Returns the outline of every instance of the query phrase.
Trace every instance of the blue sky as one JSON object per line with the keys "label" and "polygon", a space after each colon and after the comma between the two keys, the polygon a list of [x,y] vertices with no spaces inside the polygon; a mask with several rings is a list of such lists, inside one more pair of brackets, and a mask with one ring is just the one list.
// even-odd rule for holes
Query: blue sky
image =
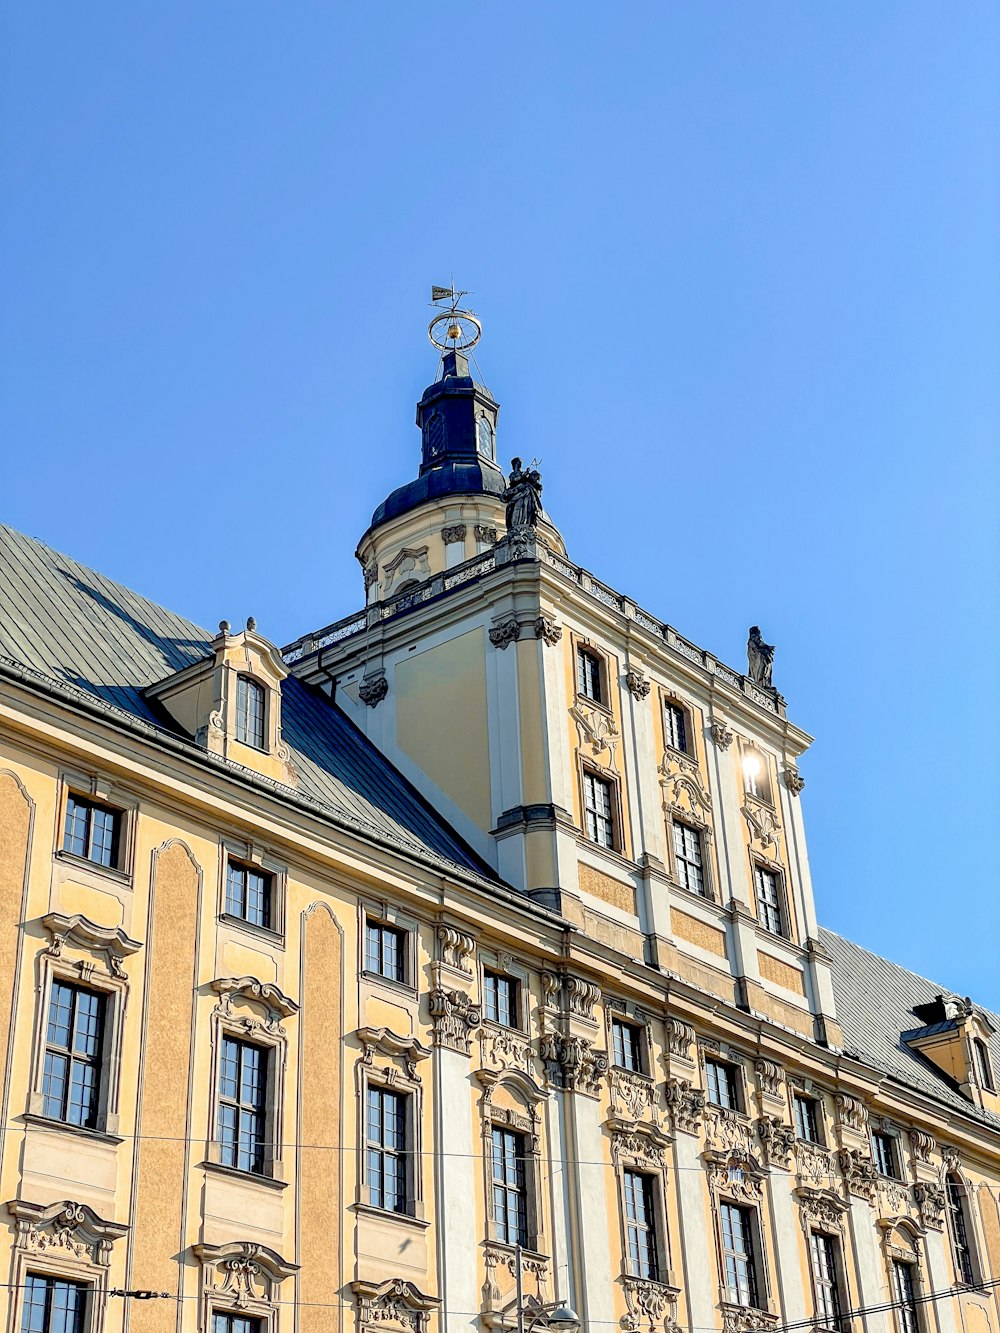
{"label": "blue sky", "polygon": [[997,757],[1000,354],[1000,7],[977,0],[692,0],[380,5],[228,0],[41,5],[15,0],[0,17],[0,247],[5,289],[0,324],[1,517],[206,625],[251,614],[278,644],[353,610],[363,595],[353,549],[376,503],[417,468],[414,402],[436,368],[424,331],[429,284],[456,277],[485,321],[479,365],[502,406],[499,450],[542,459],[546,503],[576,559],[727,661],[740,665],[751,621],[777,646],[775,676],[794,720],[818,738],[801,769],[820,919],[864,944],[998,1009]]}

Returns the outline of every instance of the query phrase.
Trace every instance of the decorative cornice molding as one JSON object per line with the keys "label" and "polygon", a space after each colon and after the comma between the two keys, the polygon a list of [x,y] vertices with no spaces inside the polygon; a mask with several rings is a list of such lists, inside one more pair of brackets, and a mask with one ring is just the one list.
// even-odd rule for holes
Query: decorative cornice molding
{"label": "decorative cornice molding", "polygon": [[91,952],[103,953],[107,960],[110,972],[121,980],[127,978],[122,963],[125,958],[137,952],[142,946],[142,942],[131,939],[120,927],[101,927],[79,912],[70,916],[52,911],[42,918],[42,925],[49,934],[52,942],[44,952],[50,957],[61,958],[63,949],[66,944]]}
{"label": "decorative cornice molding", "polygon": [[245,1270],[248,1266],[261,1271],[273,1282],[280,1282],[298,1272],[301,1267],[284,1259],[274,1250],[256,1242],[230,1242],[220,1245],[200,1243],[192,1246],[192,1252],[201,1262],[223,1268],[231,1272]]}
{"label": "decorative cornice molding", "polygon": [[238,978],[232,977],[217,978],[211,982],[211,988],[220,998],[220,1011],[229,1016],[233,1000],[239,999],[260,1004],[275,1018],[287,1018],[298,1012],[300,1006],[272,983],[263,982],[253,976],[243,976]]}
{"label": "decorative cornice molding", "polygon": [[367,1026],[357,1029],[356,1034],[364,1049],[363,1063],[370,1066],[377,1052],[402,1061],[408,1076],[415,1081],[419,1081],[416,1069],[417,1064],[431,1055],[430,1049],[422,1045],[415,1037],[398,1035],[386,1026],[374,1027]]}
{"label": "decorative cornice molding", "polygon": [[6,1203],[7,1211],[16,1221],[15,1245],[20,1249],[32,1252],[60,1250],[74,1258],[107,1267],[110,1262],[113,1243],[128,1233],[129,1227],[125,1224],[108,1221],[102,1218],[88,1205],[69,1200],[43,1205],[15,1198]]}

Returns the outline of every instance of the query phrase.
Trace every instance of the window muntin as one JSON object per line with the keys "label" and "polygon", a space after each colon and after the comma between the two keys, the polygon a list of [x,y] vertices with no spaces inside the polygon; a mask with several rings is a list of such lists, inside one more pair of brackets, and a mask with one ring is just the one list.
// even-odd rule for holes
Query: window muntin
{"label": "window muntin", "polygon": [[798,1138],[813,1143],[821,1143],[819,1108],[817,1101],[813,1098],[796,1094],[793,1099],[793,1105],[796,1133]]}
{"label": "window muntin", "polygon": [[707,1059],[705,1063],[707,1096],[710,1103],[721,1108],[731,1110],[741,1110],[737,1072],[734,1066],[717,1060]]}
{"label": "window muntin", "polygon": [[409,1209],[407,1159],[407,1095],[368,1084],[366,1110],[366,1170],[370,1205],[396,1213],[406,1213]]}
{"label": "window muntin", "polygon": [[836,1238],[814,1231],[810,1238],[810,1245],[816,1308],[816,1323],[826,1329],[837,1330],[841,1328],[842,1310],[841,1306],[839,1261]]}
{"label": "window muntin", "polygon": [[516,1029],[520,1027],[519,1014],[519,983],[515,978],[488,970],[484,970],[483,979],[484,1013],[487,1020],[509,1028]]}
{"label": "window muntin", "polygon": [[982,1089],[991,1092],[996,1091],[995,1087],[988,1048],[985,1042],[979,1038],[972,1038],[972,1044],[977,1080]]}
{"label": "window muntin", "polygon": [[625,1169],[622,1182],[627,1242],[627,1264],[630,1275],[655,1281],[659,1280],[658,1250],[655,1207],[655,1190],[653,1178],[649,1175]]}
{"label": "window muntin", "polygon": [[250,677],[242,674],[237,676],[236,740],[260,750],[265,750],[265,720],[266,702],[265,687]]}
{"label": "window muntin", "polygon": [[369,920],[365,927],[365,971],[404,984],[407,980],[406,955],[406,932],[388,924]]}
{"label": "window muntin", "polygon": [[265,1156],[269,1053],[267,1049],[230,1036],[223,1036],[220,1060],[219,1085],[218,1134],[221,1164],[255,1174],[265,1174]]}
{"label": "window muntin", "polygon": [[601,660],[597,655],[583,648],[577,648],[577,686],[579,694],[599,704],[604,704]]}
{"label": "window muntin", "polygon": [[702,846],[702,834],[699,830],[678,820],[673,820],[673,837],[677,878],[684,888],[701,896],[706,894]]}
{"label": "window muntin", "polygon": [[50,992],[42,1089],[42,1114],[53,1119],[88,1128],[97,1127],[101,1080],[106,996],[60,980],[53,980]]}
{"label": "window muntin", "polygon": [[781,896],[781,886],[779,874],[760,865],[754,865],[754,877],[757,905],[758,921],[768,930],[779,935],[785,935]]}
{"label": "window muntin", "polygon": [[893,1297],[896,1304],[899,1333],[920,1333],[913,1268],[913,1264],[900,1260],[893,1260],[892,1266],[893,1288]]}
{"label": "window muntin", "polygon": [[25,1278],[20,1333],[83,1333],[87,1306],[88,1287],[84,1284],[46,1275],[28,1273]]}
{"label": "window muntin", "polygon": [[212,1333],[261,1333],[262,1327],[262,1319],[227,1311],[213,1311],[212,1318]]}
{"label": "window muntin", "polygon": [[893,1136],[882,1132],[877,1132],[872,1135],[873,1158],[878,1171],[881,1175],[894,1179],[900,1179],[897,1149]]}
{"label": "window muntin", "polygon": [[86,859],[106,868],[117,868],[119,861],[122,813],[118,811],[70,792],[67,799],[63,846],[63,850]]}
{"label": "window muntin", "polygon": [[273,895],[274,877],[269,873],[229,859],[227,866],[225,904],[225,914],[267,929],[272,929],[273,911]]}
{"label": "window muntin", "polygon": [[725,1286],[728,1300],[733,1304],[748,1308],[760,1308],[758,1275],[753,1247],[752,1218],[750,1209],[722,1201],[720,1205],[720,1215]]}
{"label": "window muntin", "polygon": [[525,1135],[497,1126],[492,1127],[492,1173],[493,1209],[496,1237],[499,1242],[514,1245],[528,1246],[527,1181],[525,1166],[526,1140]]}
{"label": "window muntin", "polygon": [[584,793],[585,823],[587,835],[590,840],[604,847],[614,849],[615,845],[615,829],[614,825],[612,783],[588,771],[584,771]]}
{"label": "window muntin", "polygon": [[667,700],[664,705],[664,725],[666,744],[676,750],[688,753],[687,720],[685,710],[675,703]]}
{"label": "window muntin", "polygon": [[955,1270],[958,1281],[969,1286],[975,1285],[975,1277],[965,1209],[965,1191],[961,1180],[952,1172],[946,1177],[946,1188]]}
{"label": "window muntin", "polygon": [[632,1072],[643,1073],[642,1029],[634,1024],[618,1018],[612,1018],[611,1025],[614,1062],[616,1067]]}

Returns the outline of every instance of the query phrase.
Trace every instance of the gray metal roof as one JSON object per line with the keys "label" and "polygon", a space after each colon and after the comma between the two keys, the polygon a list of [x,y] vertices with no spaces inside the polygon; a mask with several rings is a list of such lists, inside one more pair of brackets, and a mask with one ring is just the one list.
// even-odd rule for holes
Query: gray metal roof
{"label": "gray metal roof", "polygon": [[[12,528],[0,524],[0,655],[53,681],[76,688],[124,716],[184,739],[166,716],[144,698],[145,687],[209,656],[212,634]],[[431,856],[493,881],[495,875],[325,695],[290,675],[282,685],[282,732],[299,775],[301,792],[332,814],[412,852]],[[191,741],[192,754],[205,753]]]}
{"label": "gray metal roof", "polygon": [[[846,1051],[893,1080],[934,1098],[963,1113],[1000,1127],[1000,1116],[978,1109],[959,1091],[955,1082],[921,1053],[908,1046],[902,1037],[914,1035],[914,1006],[927,1004],[949,989],[893,963],[822,927],[820,941],[832,957],[834,990],[838,1017],[843,1028]],[[1000,1072],[1000,1035],[994,1034],[988,1042],[993,1071]],[[980,1006],[975,1007],[1000,1032],[1000,1018]]]}

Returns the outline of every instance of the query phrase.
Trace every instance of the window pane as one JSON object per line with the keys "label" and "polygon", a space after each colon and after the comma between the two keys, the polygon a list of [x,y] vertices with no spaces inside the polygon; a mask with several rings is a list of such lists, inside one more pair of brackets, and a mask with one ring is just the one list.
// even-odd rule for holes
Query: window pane
{"label": "window pane", "polygon": [[237,705],[236,740],[259,749],[264,749],[264,688],[257,682],[246,676],[240,675],[237,682]]}
{"label": "window pane", "polygon": [[70,794],[67,801],[66,819],[63,849],[76,855],[87,856],[88,828],[88,806]]}
{"label": "window pane", "polygon": [[680,751],[687,751],[685,714],[682,709],[668,702],[665,706],[665,728],[667,744]]}

